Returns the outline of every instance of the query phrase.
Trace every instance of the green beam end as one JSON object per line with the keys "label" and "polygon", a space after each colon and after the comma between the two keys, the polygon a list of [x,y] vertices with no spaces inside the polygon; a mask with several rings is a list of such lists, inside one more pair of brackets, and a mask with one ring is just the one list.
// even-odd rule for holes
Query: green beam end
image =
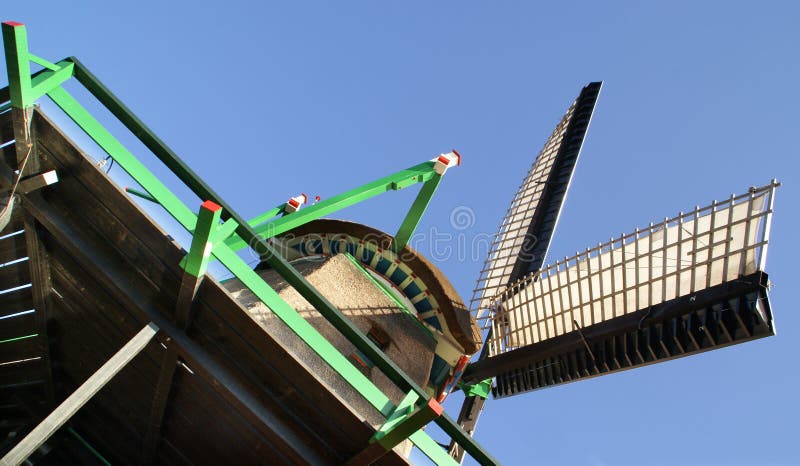
{"label": "green beam end", "polygon": [[185,262],[184,269],[187,273],[195,277],[199,277],[205,274],[211,256],[212,244],[209,240],[217,229],[222,211],[222,207],[215,203],[207,200],[201,206],[198,216],[197,225],[193,237],[190,249]]}
{"label": "green beam end", "polygon": [[2,33],[8,78],[11,103],[13,107],[23,109],[33,104],[30,98],[31,91],[30,63],[26,28],[24,24],[12,21],[2,22]]}
{"label": "green beam end", "polygon": [[[439,417],[444,412],[442,407],[435,399],[430,398],[424,404],[414,407],[408,413],[408,407],[405,407],[404,412],[391,416],[381,428],[373,437],[370,441],[380,444],[386,451],[390,450],[427,424],[431,421]],[[396,411],[400,411],[405,403],[400,403]]]}

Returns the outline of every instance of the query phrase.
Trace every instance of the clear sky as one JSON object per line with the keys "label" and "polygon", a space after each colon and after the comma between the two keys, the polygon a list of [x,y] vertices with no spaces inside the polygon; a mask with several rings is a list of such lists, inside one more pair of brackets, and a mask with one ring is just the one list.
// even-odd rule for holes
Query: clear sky
{"label": "clear sky", "polygon": [[[643,2],[296,2],[292,3],[156,1],[116,2],[38,2],[5,0],[2,17],[27,23],[32,52],[52,60],[75,54],[244,216],[255,215],[301,191],[326,197],[456,148],[464,155],[463,166],[448,172],[419,230],[422,235],[449,234],[470,243],[476,236],[493,233],[520,181],[555,124],[584,84],[599,79],[605,83],[549,257],[563,257],[616,235],[777,178],[785,184],[778,190],[768,270],[775,284],[771,296],[778,332],[776,337],[670,362],[488,403],[475,437],[506,464],[589,465],[800,465],[797,348],[800,337],[800,318],[791,298],[797,263],[798,143],[800,8],[796,2],[674,2],[650,7]],[[384,196],[340,214],[393,232],[414,195],[408,192]],[[438,262],[465,299],[469,299],[483,256],[466,251]],[[474,223],[464,230],[453,227],[449,214],[461,206],[474,212]],[[459,406],[455,396],[445,407],[456,413]],[[425,253],[425,240],[415,243]]]}

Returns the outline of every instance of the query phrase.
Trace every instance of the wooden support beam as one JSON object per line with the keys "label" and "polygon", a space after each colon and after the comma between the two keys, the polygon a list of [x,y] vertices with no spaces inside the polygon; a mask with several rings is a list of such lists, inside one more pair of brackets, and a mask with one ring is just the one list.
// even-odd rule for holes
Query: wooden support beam
{"label": "wooden support beam", "polygon": [[151,322],[140,331],[76,390],[7,454],[0,461],[1,466],[15,466],[21,464],[103,387],[124,367],[137,355],[143,350],[159,330],[158,326]]}
{"label": "wooden support beam", "polygon": [[145,465],[153,464],[155,459],[165,412],[171,388],[173,384],[175,370],[178,363],[178,354],[175,345],[168,341],[167,349],[164,355],[159,377],[155,388],[148,426],[143,443],[142,455],[140,464]]}
{"label": "wooden support beam", "polygon": [[198,214],[198,218],[189,252],[182,264],[185,272],[182,277],[179,293],[176,305],[175,322],[181,329],[186,330],[190,322],[191,306],[207,269],[213,247],[211,240],[219,225],[222,208],[212,201],[204,201],[201,206]]}
{"label": "wooden support beam", "polygon": [[38,336],[37,336],[44,376],[47,407],[51,408],[54,402],[54,391],[49,348],[49,341],[47,329],[48,309],[48,298],[51,288],[51,280],[48,255],[40,236],[39,225],[31,215],[26,212],[24,216],[25,242],[29,259],[28,263],[32,285],[31,290],[33,298],[34,316]]}
{"label": "wooden support beam", "polygon": [[[25,194],[41,188],[55,183],[59,180],[55,170],[51,170],[46,172],[30,176],[20,181],[18,189],[20,193]],[[27,161],[30,165],[31,160]]]}
{"label": "wooden support beam", "polygon": [[[177,299],[174,322],[181,330],[186,331],[191,323],[191,309],[196,297],[200,285],[206,272],[212,249],[211,239],[218,227],[222,207],[210,201],[206,201],[201,205],[195,230],[189,252],[184,261],[184,270]],[[141,463],[145,465],[152,464],[155,459],[164,417],[176,367],[178,363],[178,353],[176,347],[171,341],[167,341],[167,346],[157,384],[155,388],[148,426],[143,445]]]}

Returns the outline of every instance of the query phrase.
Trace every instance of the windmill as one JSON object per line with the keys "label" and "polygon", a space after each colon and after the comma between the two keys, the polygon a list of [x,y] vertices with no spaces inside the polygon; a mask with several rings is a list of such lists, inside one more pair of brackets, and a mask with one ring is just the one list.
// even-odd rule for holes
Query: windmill
{"label": "windmill", "polygon": [[[478,278],[469,307],[485,332],[484,345],[477,360],[467,366],[460,381],[466,395],[457,422],[473,435],[488,392],[478,395],[473,387],[483,385],[496,399],[665,361],[771,335],[775,331],[768,296],[768,278],[764,270],[776,182],[693,210],[620,236],[545,267],[544,263],[602,84],[595,81],[584,87],[554,130],[525,177],[500,224]],[[450,444],[450,454],[461,462],[464,453],[456,444]]]}
{"label": "windmill", "polygon": [[[25,25],[7,20],[2,26],[9,86],[0,90],[0,187],[9,193],[2,236],[0,340],[0,464],[94,464],[98,463],[145,464],[225,463],[234,456],[239,464],[405,464],[412,444],[438,465],[456,463],[424,427],[433,421],[454,443],[450,453],[460,460],[464,450],[483,465],[499,463],[471,437],[488,392],[499,398],[670,359],[774,334],[764,268],[776,182],[635,231],[547,267],[543,264],[601,86],[590,83],[567,111],[523,182],[496,235],[469,308],[437,266],[408,244],[443,176],[462,162],[455,150],[310,205],[305,194],[296,195],[249,220],[242,217],[74,56],[52,63],[29,52]],[[73,77],[194,195],[182,200],[61,85]],[[328,217],[349,206],[419,184],[421,189],[393,235],[364,224]],[[35,104],[45,95],[137,185],[123,189]],[[440,404],[457,387],[469,395],[457,423]],[[167,227],[191,236],[184,249],[167,232]],[[223,280],[208,272],[213,260],[232,274]],[[165,211],[176,222],[168,227],[147,213]],[[248,248],[259,256],[255,268],[239,254]],[[482,347],[480,358],[469,365],[468,361]],[[43,67],[31,75],[31,62]]]}

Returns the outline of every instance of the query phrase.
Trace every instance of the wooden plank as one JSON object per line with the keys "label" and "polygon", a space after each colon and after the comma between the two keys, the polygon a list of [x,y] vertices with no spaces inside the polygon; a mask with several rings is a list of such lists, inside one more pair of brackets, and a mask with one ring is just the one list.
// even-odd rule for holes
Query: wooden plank
{"label": "wooden plank", "polygon": [[147,465],[152,464],[156,456],[158,446],[163,422],[170,390],[173,384],[174,376],[178,362],[178,355],[177,350],[174,345],[169,345],[164,355],[162,365],[154,391],[153,400],[150,412],[150,418],[144,438],[142,449],[142,454],[140,464]]}
{"label": "wooden plank", "polygon": [[[5,144],[9,142],[14,140],[13,128],[12,121],[12,113],[10,110],[0,114],[0,144]],[[13,162],[16,162],[16,157],[14,157]],[[8,166],[14,168],[13,164]],[[13,144],[10,146],[13,147]]]}
{"label": "wooden plank", "polygon": [[41,239],[38,224],[27,212],[24,216],[25,240],[29,258],[27,262],[31,279],[33,300],[38,338],[40,345],[43,370],[43,375],[48,404],[52,404],[54,400],[54,392],[50,358],[47,322],[49,311],[47,304],[51,286],[51,281],[47,254]]}
{"label": "wooden plank", "polygon": [[[25,238],[24,234],[20,234],[14,235],[0,240],[0,265],[20,258],[27,257]],[[11,231],[3,231],[2,234],[7,234]]]}
{"label": "wooden plank", "polygon": [[[16,149],[14,143],[2,147],[0,155],[2,158],[2,162],[6,164],[10,169],[15,169],[16,165]],[[13,140],[13,135],[10,139]]]}
{"label": "wooden plank", "polygon": [[0,320],[0,341],[8,340],[9,339],[37,333],[36,317],[33,312],[28,314],[20,315]]}
{"label": "wooden plank", "polygon": [[14,364],[10,364],[2,367],[0,371],[0,387],[8,387],[14,385],[27,383],[41,380],[41,360],[32,360]]}
{"label": "wooden plank", "polygon": [[[169,236],[152,222],[147,214],[141,209],[101,171],[96,168],[89,157],[83,153],[43,114],[37,113],[34,121],[41,151],[46,154],[52,165],[50,168],[56,169],[60,177],[59,184],[67,183],[70,188],[59,188],[58,191],[69,199],[71,203],[80,202],[85,204],[72,204],[90,209],[84,219],[101,231],[107,230],[106,234],[114,233],[121,254],[131,254],[129,258],[133,263],[149,269],[164,269],[171,272],[174,277],[180,277],[183,271],[177,265],[185,254],[172,240],[166,240]],[[127,248],[129,240],[138,240],[138,245]],[[91,222],[101,218],[107,221],[100,225]],[[159,280],[155,278],[154,283],[159,284]],[[157,268],[152,264],[160,264]]]}
{"label": "wooden plank", "polygon": [[0,267],[0,288],[7,289],[30,283],[31,277],[28,262],[29,261],[25,260],[23,261]]}
{"label": "wooden plank", "polygon": [[158,451],[158,455],[156,462],[161,465],[168,466],[191,466],[193,463],[174,445],[166,439],[162,439]]}
{"label": "wooden plank", "polygon": [[25,339],[10,341],[0,344],[0,363],[4,363],[40,357],[39,341],[35,338],[25,338]]}
{"label": "wooden plank", "polygon": [[149,323],[138,333],[69,397],[62,403],[30,433],[23,439],[7,454],[2,459],[3,464],[14,465],[22,463],[77,411],[142,350],[160,329],[155,324]]}
{"label": "wooden plank", "polygon": [[207,279],[199,288],[197,308],[193,324],[195,339],[210,348],[218,346],[218,342],[225,342],[224,348],[218,349],[238,363],[239,369],[255,382],[262,385],[262,389],[274,393],[290,405],[295,415],[314,426],[320,442],[333,444],[337,449],[350,453],[356,453],[371,435],[370,429],[360,423],[328,422],[333,418],[340,417],[349,410],[335,394],[319,383],[308,367],[294,359],[283,346],[269,336],[259,324],[237,306],[226,305],[231,298],[215,283]]}
{"label": "wooden plank", "polygon": [[[175,384],[177,389],[170,403],[170,415],[165,419],[164,438],[174,445],[196,464],[229,464],[231,458],[235,458],[238,464],[258,464],[266,462],[270,464],[308,464],[308,462],[289,457],[280,449],[263,440],[259,434],[248,426],[248,421],[211,386],[205,381],[181,369],[176,372]],[[213,423],[206,422],[209,419],[215,419]],[[199,424],[204,428],[198,429]]]}
{"label": "wooden plank", "polygon": [[[2,317],[33,309],[33,297],[30,287],[28,287],[6,293],[0,294],[0,317]],[[0,325],[2,325],[2,320],[0,320]]]}

